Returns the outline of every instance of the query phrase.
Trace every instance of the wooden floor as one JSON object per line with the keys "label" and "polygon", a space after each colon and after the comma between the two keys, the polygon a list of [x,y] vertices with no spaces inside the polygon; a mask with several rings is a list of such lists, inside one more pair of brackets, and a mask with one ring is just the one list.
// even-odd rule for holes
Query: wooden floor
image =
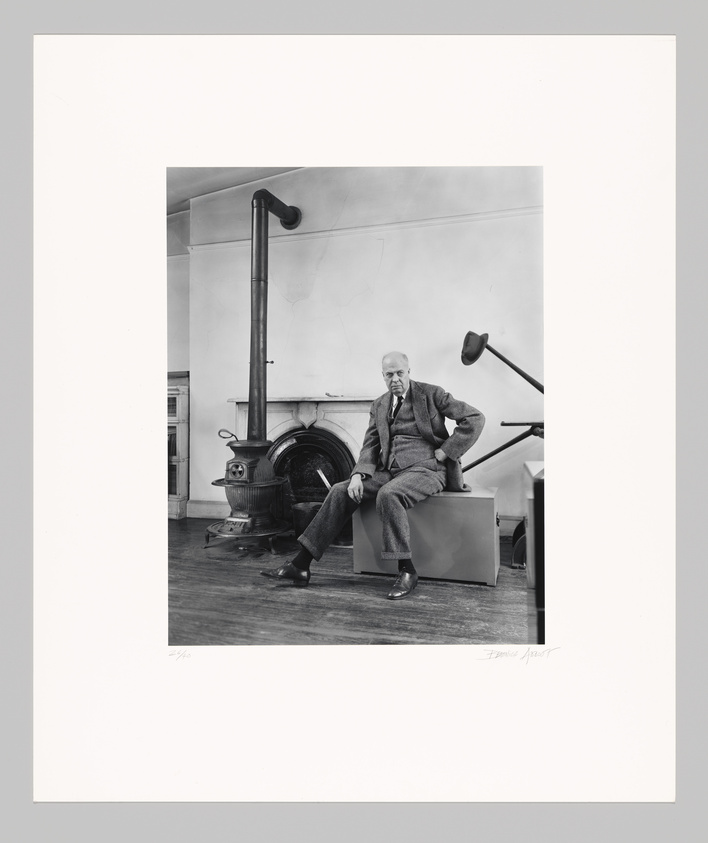
{"label": "wooden floor", "polygon": [[333,547],[313,566],[310,586],[301,588],[259,576],[260,569],[278,566],[293,556],[298,546],[291,535],[275,538],[275,556],[268,547],[240,546],[237,540],[212,539],[205,549],[205,529],[214,519],[169,520],[169,646],[307,644],[525,644],[529,642],[526,572],[510,568],[511,539],[501,540],[501,565],[497,587],[422,579],[411,596],[398,602],[385,599],[394,578],[375,574],[354,574],[351,548]]}

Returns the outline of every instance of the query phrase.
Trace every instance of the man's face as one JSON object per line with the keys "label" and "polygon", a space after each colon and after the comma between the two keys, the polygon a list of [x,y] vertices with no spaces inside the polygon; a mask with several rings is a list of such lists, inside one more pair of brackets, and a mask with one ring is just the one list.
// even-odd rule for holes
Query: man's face
{"label": "man's face", "polygon": [[383,359],[383,376],[389,391],[395,395],[402,395],[408,390],[410,378],[410,370],[407,363],[403,357],[399,355],[390,355]]}

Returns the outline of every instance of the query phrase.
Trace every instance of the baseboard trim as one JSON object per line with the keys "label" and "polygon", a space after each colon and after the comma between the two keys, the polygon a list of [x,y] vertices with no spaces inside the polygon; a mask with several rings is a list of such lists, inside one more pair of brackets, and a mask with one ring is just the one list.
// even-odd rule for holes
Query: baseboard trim
{"label": "baseboard trim", "polygon": [[[209,518],[222,519],[227,517],[230,513],[230,507],[226,501],[222,502],[202,500],[188,500],[186,508],[186,517],[191,518]],[[511,536],[516,526],[523,518],[519,516],[504,516],[500,515],[500,529],[499,531],[501,536]],[[178,517],[185,517],[182,508]],[[175,517],[171,512],[169,517]]]}
{"label": "baseboard trim", "polygon": [[230,513],[231,509],[227,502],[221,502],[201,500],[189,500],[187,504],[187,517],[198,518],[217,518],[222,519],[227,517]]}

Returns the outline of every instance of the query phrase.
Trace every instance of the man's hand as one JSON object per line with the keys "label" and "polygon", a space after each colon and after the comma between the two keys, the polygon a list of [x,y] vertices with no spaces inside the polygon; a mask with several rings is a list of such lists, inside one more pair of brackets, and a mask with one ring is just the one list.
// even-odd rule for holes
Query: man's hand
{"label": "man's hand", "polygon": [[435,458],[438,462],[444,463],[448,458],[445,452],[440,448],[435,450],[434,454]]}
{"label": "man's hand", "polygon": [[347,492],[350,498],[360,504],[363,496],[363,482],[360,474],[355,474],[351,479]]}

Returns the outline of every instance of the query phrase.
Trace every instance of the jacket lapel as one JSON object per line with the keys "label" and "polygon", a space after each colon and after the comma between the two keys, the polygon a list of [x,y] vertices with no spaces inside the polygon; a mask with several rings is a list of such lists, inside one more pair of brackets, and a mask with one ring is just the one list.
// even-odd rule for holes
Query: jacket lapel
{"label": "jacket lapel", "polygon": [[390,404],[390,395],[385,395],[379,402],[376,413],[376,422],[379,435],[382,459],[382,463],[385,465],[389,455],[390,435],[389,426],[387,418]]}
{"label": "jacket lapel", "polygon": [[411,392],[414,414],[417,426],[423,438],[432,443],[437,445],[438,441],[433,433],[426,401],[424,393],[412,379],[409,386]]}

